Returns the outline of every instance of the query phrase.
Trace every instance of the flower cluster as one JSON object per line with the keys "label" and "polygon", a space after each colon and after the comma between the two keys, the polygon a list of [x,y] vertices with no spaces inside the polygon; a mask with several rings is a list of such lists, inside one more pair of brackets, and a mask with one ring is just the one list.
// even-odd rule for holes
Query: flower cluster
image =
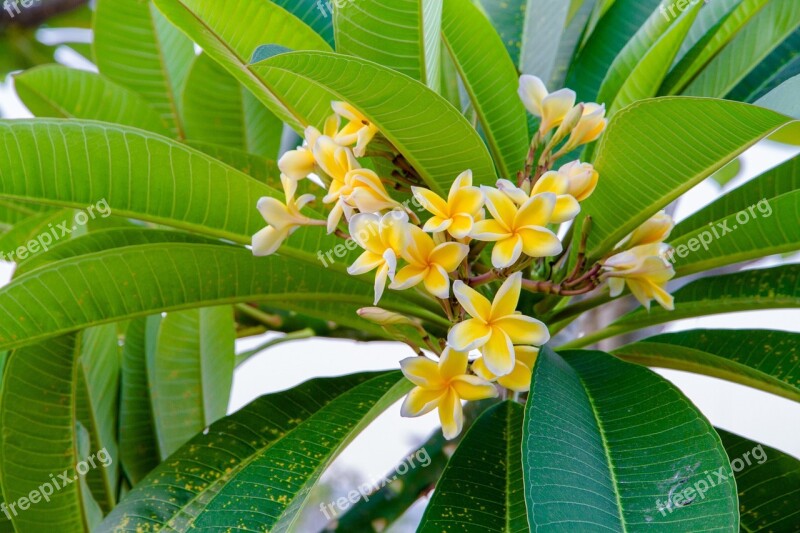
{"label": "flower cluster", "polygon": [[[352,275],[372,275],[376,306],[388,288],[395,291],[414,290],[440,305],[450,327],[440,333],[435,326],[426,327],[422,321],[375,307],[360,309],[359,316],[382,325],[387,334],[410,345],[418,355],[401,361],[403,373],[415,385],[402,406],[403,416],[419,416],[437,408],[446,438],[458,436],[463,424],[462,402],[489,398],[508,392],[516,394],[527,392],[538,351],[551,337],[546,325],[534,315],[529,303],[525,314],[519,311],[522,291],[567,297],[588,293],[607,281],[613,295],[620,294],[626,283],[643,304],[653,298],[666,307],[672,299],[664,289],[669,271],[657,260],[672,224],[663,213],[656,216],[619,245],[613,256],[588,266],[584,253],[586,231],[559,232],[561,225],[572,223],[598,184],[599,174],[591,164],[577,160],[565,163],[559,161],[581,146],[599,139],[607,124],[603,105],[576,102],[575,92],[565,89],[550,94],[538,78],[522,75],[518,92],[527,110],[539,119],[539,127],[533,136],[524,168],[515,176],[474,176],[469,169],[456,176],[445,198],[425,187],[422,177],[388,141],[369,117],[348,103],[332,102],[333,113],[321,130],[308,126],[303,146],[287,153],[278,161],[286,202],[263,197],[257,206],[268,225],[252,238],[255,255],[271,255],[300,226],[325,226],[328,232],[354,241],[363,251],[347,270]],[[300,180],[308,180],[308,187],[326,187],[322,201],[329,209],[326,219],[318,219],[300,213],[316,197],[307,193],[295,199]],[[363,158],[387,158],[396,169],[388,176],[379,176]],[[412,198],[424,211],[420,217],[388,192],[386,183],[397,197]],[[566,267],[576,255],[567,253],[574,245],[578,259],[570,273]],[[563,243],[558,234],[570,235]]]}

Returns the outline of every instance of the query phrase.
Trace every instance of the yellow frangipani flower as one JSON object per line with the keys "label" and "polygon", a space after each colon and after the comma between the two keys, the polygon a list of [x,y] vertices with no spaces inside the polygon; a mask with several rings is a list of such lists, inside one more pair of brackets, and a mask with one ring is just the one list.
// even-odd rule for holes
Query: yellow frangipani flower
{"label": "yellow frangipani flower", "polygon": [[433,215],[426,223],[423,229],[428,232],[437,232],[446,231],[456,239],[462,239],[468,236],[472,229],[474,222],[480,219],[484,201],[483,194],[479,188],[472,186],[473,175],[470,169],[457,176],[450,189],[447,201],[428,189],[420,187],[412,187],[412,193],[425,209]]}
{"label": "yellow frangipani flower", "polygon": [[305,205],[314,200],[314,195],[306,194],[295,200],[296,181],[282,174],[281,179],[286,199],[285,204],[272,197],[264,197],[259,200],[257,206],[268,226],[255,234],[252,239],[253,255],[258,256],[270,255],[278,249],[284,240],[290,236],[299,226],[323,225],[324,221],[312,219],[304,215],[300,211]]}
{"label": "yellow frangipani flower", "polygon": [[355,144],[353,151],[357,157],[362,157],[366,154],[366,149],[368,145],[379,131],[377,127],[359,111],[349,103],[336,101],[332,102],[333,110],[340,116],[348,120],[348,124],[337,133],[334,138],[338,143],[348,146]]}
{"label": "yellow frangipani flower", "polygon": [[608,121],[605,117],[605,106],[595,103],[584,103],[582,116],[576,127],[572,131],[568,140],[562,150],[565,153],[571,151],[581,145],[590,143],[598,139],[605,130],[607,126]]}
{"label": "yellow frangipani flower", "polygon": [[524,75],[520,77],[518,93],[528,111],[533,115],[541,118],[540,133],[545,134],[555,127],[559,126],[575,105],[576,93],[569,89],[562,89],[550,94],[541,79],[535,76]]}
{"label": "yellow frangipani flower", "polygon": [[643,306],[649,310],[651,300],[655,299],[661,306],[668,310],[674,310],[674,298],[666,290],[667,282],[675,276],[674,268],[663,256],[669,248],[666,244],[656,242],[637,246],[631,249],[612,256],[603,263],[603,273],[600,278],[608,281],[611,296],[615,297],[622,293],[626,284],[634,296]]}
{"label": "yellow frangipani flower", "polygon": [[531,193],[532,197],[538,194],[545,193],[552,193],[556,195],[556,201],[551,219],[553,223],[560,224],[574,219],[580,211],[580,205],[577,199],[570,194],[570,180],[568,176],[559,172],[549,171],[542,175],[538,181],[533,186]]}
{"label": "yellow frangipani flower", "polygon": [[549,333],[546,326],[540,321],[516,311],[521,290],[522,272],[517,272],[509,277],[500,287],[492,302],[460,280],[454,282],[453,291],[458,301],[471,318],[455,325],[449,332],[447,342],[453,349],[464,351],[480,348],[484,358],[484,363],[490,372],[496,376],[505,376],[513,371],[515,364],[514,345],[527,345],[542,346],[549,340]]}
{"label": "yellow frangipani flower", "polygon": [[487,207],[494,218],[477,222],[474,225],[471,237],[478,240],[496,242],[492,251],[492,263],[495,268],[506,268],[512,266],[524,252],[529,257],[545,257],[558,254],[562,251],[562,243],[555,234],[545,227],[552,221],[552,216],[557,200],[556,195],[551,193],[542,193],[528,199],[519,208],[504,192],[482,185]]}
{"label": "yellow frangipani flower", "polygon": [[558,173],[567,177],[569,185],[567,192],[581,203],[588,198],[595,190],[599,180],[599,174],[590,163],[582,163],[578,160],[566,164],[558,169]]}
{"label": "yellow frangipani flower", "polygon": [[375,292],[374,304],[378,303],[383,293],[387,279],[393,280],[395,275],[398,256],[404,248],[409,225],[407,213],[399,211],[392,211],[382,216],[371,213],[360,213],[353,216],[349,223],[350,234],[354,241],[366,251],[348,268],[348,273],[352,275],[359,275],[377,269],[374,288]]}
{"label": "yellow frangipani flower", "polygon": [[441,299],[449,299],[450,280],[448,273],[455,271],[469,252],[469,247],[465,244],[454,242],[444,242],[437,245],[431,237],[417,226],[408,225],[409,234],[406,244],[400,254],[409,264],[398,271],[390,288],[397,290],[407,289],[422,282],[428,292]]}
{"label": "yellow frangipani flower", "polygon": [[446,347],[438,363],[426,358],[417,356],[405,359],[400,362],[402,370],[407,379],[416,385],[408,394],[401,408],[401,415],[405,417],[417,417],[428,413],[437,408],[442,426],[444,437],[449,440],[459,435],[463,426],[462,400],[473,401],[496,397],[498,393],[497,388],[480,377],[467,374],[468,362],[468,354]]}
{"label": "yellow frangipani flower", "polygon": [[305,140],[305,146],[299,147],[295,150],[288,151],[279,159],[278,164],[281,173],[296,181],[303,179],[316,171],[317,164],[313,150],[317,141],[323,134],[327,136],[335,135],[338,129],[338,117],[334,115],[327,119],[325,124],[323,133],[312,126],[307,127],[304,132]]}
{"label": "yellow frangipani flower", "polygon": [[512,371],[505,376],[497,377],[487,368],[483,358],[477,359],[472,365],[472,369],[475,374],[490,382],[497,381],[498,384],[510,390],[517,392],[529,392],[532,375],[532,370],[539,352],[539,348],[531,346],[515,346],[515,365]]}
{"label": "yellow frangipani flower", "polygon": [[640,245],[664,242],[668,237],[674,227],[674,221],[672,217],[662,210],[648,220],[630,234],[623,242],[625,247],[635,247]]}

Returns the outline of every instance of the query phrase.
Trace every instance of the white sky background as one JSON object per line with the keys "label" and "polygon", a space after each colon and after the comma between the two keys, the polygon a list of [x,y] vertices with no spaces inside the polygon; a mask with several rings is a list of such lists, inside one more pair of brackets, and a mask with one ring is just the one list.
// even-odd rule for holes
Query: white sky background
{"label": "white sky background", "polygon": [[[343,340],[310,339],[279,345],[252,358],[236,371],[230,409],[235,411],[261,395],[290,388],[313,377],[342,375],[356,372],[399,368],[398,361],[413,354],[404,345],[385,343],[366,344]],[[714,425],[784,451],[800,458],[800,404],[760,391],[721,380],[678,371],[656,370],[686,394]],[[399,405],[395,405],[364,431],[336,461],[326,475],[327,480],[345,473],[354,475],[352,489],[356,488],[356,482],[379,480],[408,454],[422,444],[437,426],[435,412],[418,419],[404,419],[399,416]],[[727,314],[699,319],[682,320],[669,327],[669,331],[703,328],[732,329],[741,328],[774,329],[800,332],[800,309]],[[787,151],[770,143],[763,143],[745,154],[742,176],[727,186],[727,191],[788,157]],[[679,204],[676,217],[679,221],[719,196],[720,187],[707,181],[689,192]],[[7,85],[0,87],[0,107],[7,118],[30,116],[17,100]],[[264,336],[240,341],[237,349],[244,351],[263,343]],[[12,265],[0,262],[0,285],[7,283],[12,271]],[[772,259],[758,265],[775,264]],[[76,55],[67,49],[64,54]],[[74,65],[74,56],[67,60]]]}

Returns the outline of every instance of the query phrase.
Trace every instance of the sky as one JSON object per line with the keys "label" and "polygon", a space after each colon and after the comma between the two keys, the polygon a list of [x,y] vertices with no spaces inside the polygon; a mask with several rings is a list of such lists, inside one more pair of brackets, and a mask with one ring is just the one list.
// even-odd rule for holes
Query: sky
{"label": "sky", "polygon": [[[261,395],[287,389],[314,377],[340,375],[371,370],[397,369],[399,360],[414,354],[404,345],[389,343],[358,343],[345,340],[307,339],[278,345],[250,359],[236,370],[229,411],[233,412]],[[713,378],[669,370],[655,370],[679,388],[714,425],[773,447],[800,458],[800,404],[757,390]],[[418,448],[438,426],[435,413],[414,420],[399,417],[399,404],[390,408],[360,435],[352,443],[325,474],[327,481],[342,476],[356,488],[357,483],[379,480],[407,455]],[[704,318],[678,321],[670,325],[668,332],[701,328],[734,329],[742,327],[800,332],[800,309],[725,314]],[[742,174],[724,189],[729,190],[792,155],[781,147],[766,141],[744,154]],[[675,215],[678,221],[712,201],[720,194],[720,187],[706,180],[681,199]],[[6,85],[0,88],[0,108],[10,117],[29,116]],[[245,351],[263,343],[265,335],[236,342],[238,351]],[[0,262],[0,285],[5,284],[11,275],[12,265]],[[773,258],[755,265],[761,267],[778,263]],[[800,259],[796,256],[789,260],[797,263]]]}

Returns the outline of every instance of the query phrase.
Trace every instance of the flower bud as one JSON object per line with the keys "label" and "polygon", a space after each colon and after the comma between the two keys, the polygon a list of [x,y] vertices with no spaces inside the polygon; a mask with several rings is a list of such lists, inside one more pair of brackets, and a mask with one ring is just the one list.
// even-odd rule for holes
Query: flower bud
{"label": "flower bud", "polygon": [[569,186],[568,193],[580,202],[588,198],[594,191],[597,185],[600,176],[591,163],[582,163],[576,160],[561,167],[558,172],[568,178],[569,182]]}
{"label": "flower bud", "polygon": [[365,307],[357,310],[357,314],[361,317],[374,323],[383,326],[394,326],[398,325],[418,327],[420,323],[412,318],[397,313],[391,312],[379,307]]}

